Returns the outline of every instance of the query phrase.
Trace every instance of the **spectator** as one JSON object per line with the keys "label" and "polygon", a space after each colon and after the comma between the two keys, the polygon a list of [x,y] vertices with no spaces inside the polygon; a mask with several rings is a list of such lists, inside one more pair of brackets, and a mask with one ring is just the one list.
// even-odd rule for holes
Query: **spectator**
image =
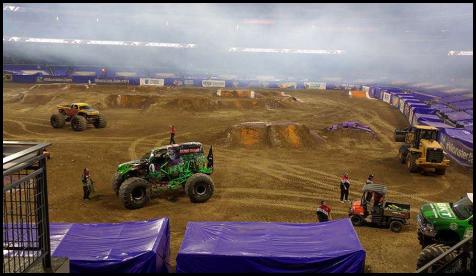
{"label": "spectator", "polygon": [[321,200],[320,205],[317,209],[316,214],[317,212],[317,216],[318,222],[322,222],[329,221],[330,218],[331,220],[331,213],[330,215],[331,209],[328,205],[327,207],[325,200]]}
{"label": "spectator", "polygon": [[81,178],[83,186],[83,200],[88,200],[91,198],[89,198],[91,191],[92,186],[91,184],[90,173],[87,167],[83,171],[82,177]]}
{"label": "spectator", "polygon": [[340,202],[343,203],[345,199],[346,202],[350,201],[348,199],[348,198],[350,186],[350,181],[347,173],[344,173],[343,177],[341,178],[340,185]]}
{"label": "spectator", "polygon": [[170,128],[170,139],[169,144],[174,144],[176,143],[174,137],[175,137],[176,129],[174,125],[171,125]]}
{"label": "spectator", "polygon": [[373,184],[373,180],[374,176],[373,174],[370,174],[367,179],[366,182],[366,184]]}
{"label": "spectator", "polygon": [[42,153],[45,158],[49,160],[50,158],[50,153],[46,150],[48,149],[44,148]]}

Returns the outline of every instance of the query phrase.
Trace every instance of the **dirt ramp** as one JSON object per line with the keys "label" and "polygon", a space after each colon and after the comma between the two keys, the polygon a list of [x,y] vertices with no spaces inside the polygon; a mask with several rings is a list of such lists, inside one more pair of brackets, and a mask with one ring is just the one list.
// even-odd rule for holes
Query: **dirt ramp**
{"label": "dirt ramp", "polygon": [[292,148],[307,148],[316,146],[322,140],[317,137],[315,133],[311,132],[305,125],[299,123],[288,121],[280,121],[278,122],[248,122],[232,126],[226,132],[228,144],[234,146],[254,147],[257,146],[281,147]]}
{"label": "dirt ramp", "polygon": [[110,95],[105,98],[105,105],[111,108],[124,108],[145,109],[151,105],[159,101],[159,96],[138,95],[134,95],[122,94],[120,95]]}
{"label": "dirt ramp", "polygon": [[49,103],[54,97],[54,95],[46,95],[31,93],[25,93],[21,101],[21,103],[26,104],[39,106],[37,105],[45,105]]}

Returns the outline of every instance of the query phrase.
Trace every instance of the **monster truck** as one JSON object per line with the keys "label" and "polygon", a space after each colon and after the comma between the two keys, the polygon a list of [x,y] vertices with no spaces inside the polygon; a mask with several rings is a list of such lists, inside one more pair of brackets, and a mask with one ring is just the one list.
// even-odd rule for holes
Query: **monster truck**
{"label": "monster truck", "polygon": [[65,122],[70,122],[73,130],[78,131],[82,131],[86,129],[88,123],[93,125],[97,128],[102,128],[106,127],[107,122],[103,115],[99,113],[99,111],[92,108],[89,104],[85,103],[73,103],[69,105],[57,105],[58,113],[54,114],[50,117],[50,122],[53,128],[62,128],[65,124]]}
{"label": "monster truck", "polygon": [[[419,256],[417,264],[417,269],[421,267],[441,254],[460,241],[472,234],[473,228],[473,194],[469,193],[454,203],[428,203],[421,206],[420,212],[417,216],[418,230],[418,238],[423,249]],[[447,258],[455,257],[447,255]]]}
{"label": "monster truck", "polygon": [[138,160],[135,160],[118,165],[117,170],[113,178],[113,189],[127,209],[136,209],[144,207],[147,204],[151,197],[152,190],[159,192],[165,190],[174,191],[183,189],[190,199],[191,202],[200,203],[205,202],[213,195],[214,189],[214,184],[210,176],[213,171],[213,159],[212,146],[209,150],[208,156],[204,155],[203,147],[201,143],[197,142],[188,142],[186,143],[169,145],[155,148],[148,152]]}

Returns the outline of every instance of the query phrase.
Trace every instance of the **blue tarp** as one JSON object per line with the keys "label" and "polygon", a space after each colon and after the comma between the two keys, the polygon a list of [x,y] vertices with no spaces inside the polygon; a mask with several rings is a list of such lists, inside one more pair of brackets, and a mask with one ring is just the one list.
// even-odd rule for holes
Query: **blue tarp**
{"label": "blue tarp", "polygon": [[323,273],[364,272],[365,258],[366,254],[349,219],[344,219],[326,222],[301,224],[262,222],[189,222],[177,258],[176,272],[188,273],[267,272],[308,272]]}
{"label": "blue tarp", "polygon": [[169,263],[170,245],[170,234],[168,217],[147,221],[112,223],[83,224],[75,223],[50,223],[50,234],[52,255],[58,257],[68,257],[70,262],[70,271],[74,273],[114,273],[166,272],[170,271]]}
{"label": "blue tarp", "polygon": [[447,113],[444,114],[447,115],[450,120],[454,121],[471,120],[473,119],[473,116],[465,112],[461,111],[457,112],[453,112]]}
{"label": "blue tarp", "polygon": [[413,115],[412,121],[412,125],[414,125],[419,124],[422,120],[426,121],[437,122],[443,122],[443,120],[438,116],[433,114],[415,113]]}

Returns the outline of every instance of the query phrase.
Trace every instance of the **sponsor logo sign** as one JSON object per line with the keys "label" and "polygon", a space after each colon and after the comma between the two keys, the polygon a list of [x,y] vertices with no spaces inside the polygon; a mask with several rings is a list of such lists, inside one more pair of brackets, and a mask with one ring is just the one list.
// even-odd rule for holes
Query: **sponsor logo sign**
{"label": "sponsor logo sign", "polygon": [[72,82],[72,78],[64,77],[52,77],[44,76],[42,79],[43,82]]}
{"label": "sponsor logo sign", "polygon": [[97,79],[96,77],[95,83],[104,84],[128,84],[129,82],[129,80],[112,79]]}
{"label": "sponsor logo sign", "polygon": [[279,88],[285,89],[288,88],[294,88],[294,90],[297,86],[297,83],[295,82],[283,82],[285,83],[280,83],[279,86]]}
{"label": "sponsor logo sign", "polygon": [[146,78],[140,78],[140,85],[143,86],[164,86],[164,79]]}
{"label": "sponsor logo sign", "polygon": [[390,103],[391,94],[387,92],[384,92],[383,95],[383,101],[389,103]]}
{"label": "sponsor logo sign", "polygon": [[325,90],[326,88],[326,83],[324,82],[305,82],[304,85],[305,89],[318,89]]}
{"label": "sponsor logo sign", "polygon": [[460,142],[455,139],[453,139],[445,134],[441,135],[440,143],[441,143],[444,150],[446,152],[454,159],[459,163],[463,165],[469,166],[473,167],[473,150],[468,147],[467,147]]}
{"label": "sponsor logo sign", "polygon": [[223,80],[202,80],[202,86],[205,87],[225,87],[225,81]]}

